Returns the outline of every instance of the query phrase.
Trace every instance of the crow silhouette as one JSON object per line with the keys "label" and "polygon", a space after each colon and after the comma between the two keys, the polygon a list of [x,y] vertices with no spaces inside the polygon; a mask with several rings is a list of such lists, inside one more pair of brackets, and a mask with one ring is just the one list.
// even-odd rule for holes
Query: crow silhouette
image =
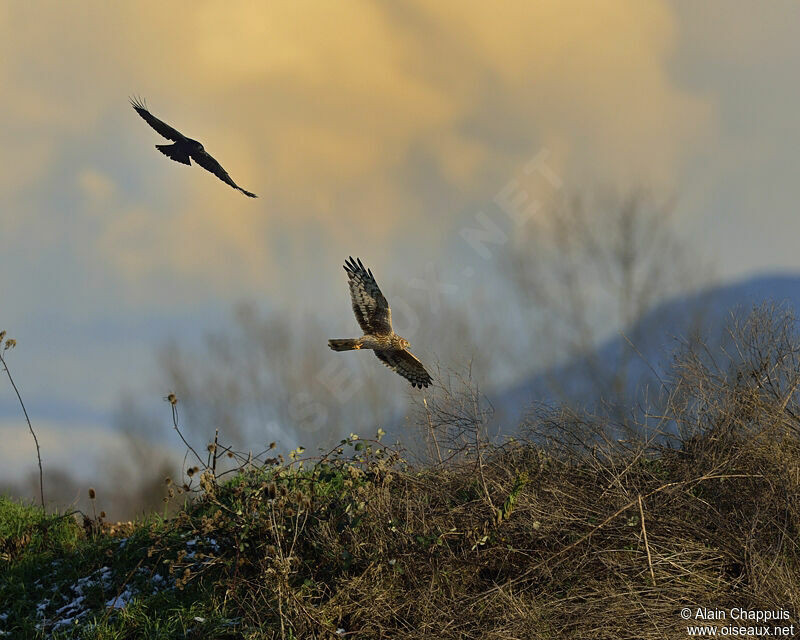
{"label": "crow silhouette", "polygon": [[135,111],[156,131],[165,138],[174,142],[174,144],[154,145],[161,152],[172,160],[191,166],[190,158],[194,160],[197,164],[215,175],[221,180],[250,198],[256,198],[257,195],[238,186],[217,160],[206,151],[201,143],[185,136],[175,129],[154,116],[149,112],[144,101],[133,97],[130,102]]}

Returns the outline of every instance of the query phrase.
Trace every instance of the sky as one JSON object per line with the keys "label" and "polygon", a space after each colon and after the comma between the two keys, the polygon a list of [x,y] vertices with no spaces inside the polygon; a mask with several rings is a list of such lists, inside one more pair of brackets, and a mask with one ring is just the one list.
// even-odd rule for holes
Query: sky
{"label": "sky", "polygon": [[[621,191],[642,187],[676,202],[675,224],[715,264],[715,276],[723,282],[767,271],[795,271],[800,267],[797,162],[800,85],[795,80],[800,51],[800,8],[796,3],[696,2],[689,0],[486,2],[427,1],[367,2],[14,2],[0,2],[0,325],[19,343],[7,359],[43,441],[45,458],[84,467],[113,436],[108,427],[123,395],[156,407],[166,391],[159,387],[158,350],[168,339],[189,342],[224,326],[238,301],[330,322],[332,336],[354,332],[341,264],[348,255],[361,256],[389,294],[442,277],[459,296],[488,285],[478,277],[494,259],[492,247],[512,236],[516,223],[558,194],[610,186]],[[201,169],[170,162],[152,147],[164,141],[128,106],[129,95],[143,96],[153,114],[204,144],[240,185],[260,196],[247,199]],[[34,451],[10,386],[0,381],[0,469],[11,476],[29,467]]]}

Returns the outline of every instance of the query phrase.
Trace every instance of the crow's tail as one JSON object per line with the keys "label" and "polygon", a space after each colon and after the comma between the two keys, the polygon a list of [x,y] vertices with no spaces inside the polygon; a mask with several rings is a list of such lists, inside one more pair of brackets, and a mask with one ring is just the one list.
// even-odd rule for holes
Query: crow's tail
{"label": "crow's tail", "polygon": [[155,145],[156,148],[162,153],[173,160],[187,165],[191,165],[190,156],[181,143],[175,143],[173,144]]}

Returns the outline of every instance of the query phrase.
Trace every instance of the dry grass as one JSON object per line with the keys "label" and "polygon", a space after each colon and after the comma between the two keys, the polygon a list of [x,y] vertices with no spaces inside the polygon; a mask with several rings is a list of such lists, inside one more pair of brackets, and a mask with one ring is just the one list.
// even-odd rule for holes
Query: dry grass
{"label": "dry grass", "polygon": [[[686,635],[681,608],[798,610],[800,603],[800,427],[798,397],[800,347],[792,318],[762,308],[732,333],[734,347],[725,363],[714,362],[702,348],[682,355],[665,389],[667,410],[660,416],[645,415],[646,424],[612,424],[606,419],[564,409],[538,411],[525,422],[526,438],[492,446],[482,432],[485,419],[475,393],[445,393],[423,406],[422,429],[435,445],[432,464],[409,467],[400,455],[376,441],[343,441],[342,448],[299,470],[296,465],[245,470],[231,484],[220,486],[207,474],[202,498],[175,522],[177,527],[225,542],[225,552],[203,570],[221,569],[218,586],[258,637],[334,637],[336,630],[357,638],[666,638]],[[640,437],[614,437],[639,431]]]}
{"label": "dry grass", "polygon": [[[790,610],[793,622],[800,605],[800,343],[793,318],[763,308],[731,332],[731,347],[723,363],[701,348],[682,354],[663,390],[665,410],[654,416],[639,408],[623,423],[567,409],[538,409],[525,421],[520,439],[493,445],[484,433],[486,417],[476,392],[444,390],[421,406],[420,429],[431,445],[431,463],[410,465],[402,452],[375,440],[345,439],[337,449],[312,459],[294,452],[289,464],[272,458],[259,465],[244,459],[238,475],[223,483],[215,472],[218,457],[235,455],[216,441],[179,491],[197,491],[196,498],[166,525],[152,526],[146,535],[149,551],[130,571],[163,571],[177,588],[191,594],[193,606],[205,601],[220,620],[236,620],[236,626],[207,630],[213,637],[270,638],[670,638],[687,636],[681,608]],[[103,618],[103,625],[135,625],[123,616]]]}

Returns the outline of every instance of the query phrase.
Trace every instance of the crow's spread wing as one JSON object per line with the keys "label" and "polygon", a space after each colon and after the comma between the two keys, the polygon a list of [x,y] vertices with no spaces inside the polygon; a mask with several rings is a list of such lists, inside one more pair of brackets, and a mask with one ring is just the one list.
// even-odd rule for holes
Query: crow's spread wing
{"label": "crow's spread wing", "polygon": [[181,133],[154,116],[148,111],[143,101],[137,98],[131,98],[130,102],[132,106],[139,115],[155,130],[161,135],[167,139],[176,142],[180,142],[186,139]]}
{"label": "crow's spread wing", "polygon": [[198,153],[192,153],[191,157],[199,165],[215,175],[224,182],[243,193],[247,196],[255,199],[257,195],[238,186],[220,164],[220,163],[204,150]]}
{"label": "crow's spread wing", "polygon": [[344,268],[348,275],[353,310],[357,320],[365,334],[379,335],[392,333],[391,311],[387,302],[376,282],[370,270],[365,269],[360,259],[356,261],[351,256],[344,266]]}
{"label": "crow's spread wing", "polygon": [[384,364],[411,382],[412,387],[427,388],[432,382],[432,378],[418,359],[407,350],[376,350],[374,353]]}

